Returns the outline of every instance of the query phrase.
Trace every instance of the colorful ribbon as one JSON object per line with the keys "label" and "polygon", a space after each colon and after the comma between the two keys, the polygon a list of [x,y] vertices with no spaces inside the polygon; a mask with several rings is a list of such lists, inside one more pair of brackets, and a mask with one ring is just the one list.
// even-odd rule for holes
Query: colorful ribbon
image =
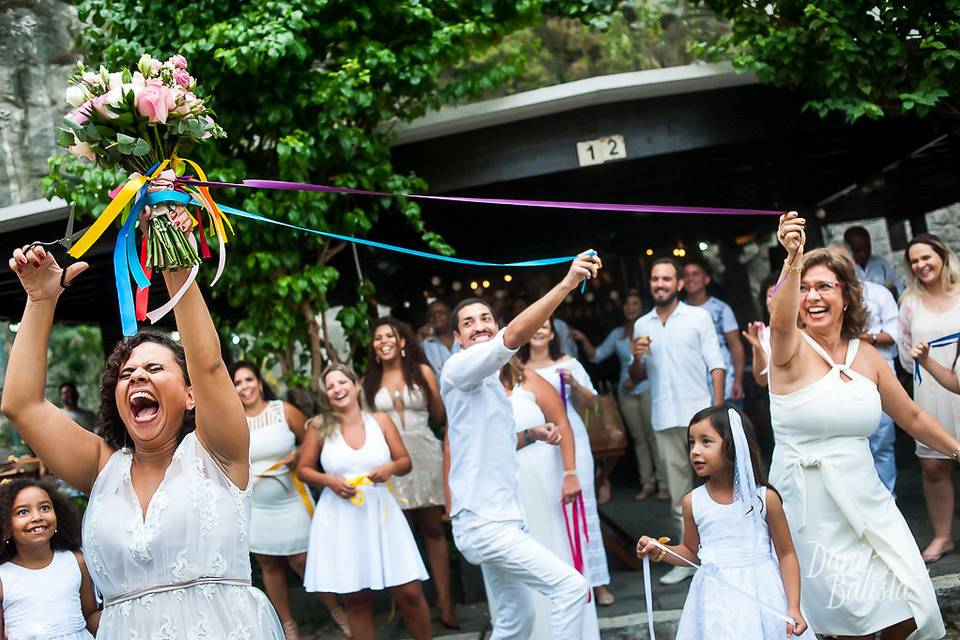
{"label": "colorful ribbon", "polygon": [[[960,333],[954,333],[928,342],[929,348],[935,348],[953,345],[960,343]],[[919,361],[915,359],[914,362],[914,377],[918,384],[922,383],[921,368]]]}
{"label": "colorful ribbon", "polygon": [[[366,486],[374,486],[377,484],[370,479],[368,475],[364,474],[348,480],[346,483],[356,488],[356,493],[350,498],[350,502],[357,506],[363,506],[366,502],[363,490],[359,487]],[[381,524],[385,522],[389,514],[389,502],[385,501],[383,510],[381,516]],[[396,497],[392,484],[388,481],[384,483],[388,491]],[[399,499],[401,502],[406,500]]]}
{"label": "colorful ribbon", "polygon": [[[178,191],[162,191],[148,192],[149,183],[161,179],[172,184],[178,179],[169,167],[181,162],[188,164],[202,180],[207,177],[202,169],[191,160],[172,157],[151,167],[146,176],[136,173],[132,174],[126,183],[110,192],[112,200],[97,219],[67,253],[77,260],[85,254],[117,218],[124,214],[113,252],[114,272],[123,333],[127,337],[136,333],[138,320],[148,320],[154,324],[173,308],[186,292],[197,276],[198,268],[194,267],[187,279],[167,304],[152,312],[147,311],[151,275],[146,268],[146,242],[141,243],[141,253],[138,257],[134,229],[144,207],[162,202],[183,201],[178,197],[172,197]],[[189,194],[191,203],[206,210],[219,245],[218,268],[212,284],[216,283],[224,270],[226,257],[227,229],[233,231],[229,221],[216,204],[205,187],[189,185],[180,187]],[[131,275],[138,287],[135,298],[130,282]],[[189,241],[196,250],[196,240],[192,233],[187,235]],[[209,256],[205,238],[201,238],[205,257]],[[199,213],[194,222],[199,223]]]}
{"label": "colorful ribbon", "polygon": [[665,205],[609,203],[473,197],[396,193],[306,183],[272,180],[248,179],[238,183],[185,179],[180,179],[179,183],[206,187],[227,188],[248,188],[274,190],[310,191],[351,195],[357,195],[492,205],[619,212],[624,213],[648,213],[697,215],[780,216],[784,211],[761,210],[738,208],[694,207]]}
{"label": "colorful ribbon", "polygon": [[[726,587],[744,596],[755,603],[758,608],[770,615],[782,620],[794,627],[797,622],[787,615],[765,604],[757,598],[757,594],[751,594],[726,579],[719,570],[710,572],[710,577],[714,578],[720,582]],[[650,559],[646,554],[643,558],[644,586],[645,603],[648,619],[648,628],[650,640],[656,640],[654,627]],[[691,561],[668,548],[658,540],[651,540],[652,544],[666,553],[679,559],[696,570],[700,570],[702,566]]]}
{"label": "colorful ribbon", "polygon": [[[573,522],[572,531],[566,503],[562,504],[566,532],[571,553],[574,567],[581,575],[585,575],[584,555],[580,535],[579,527],[582,521],[584,538],[589,544],[589,534],[587,526],[585,509],[582,492],[571,505],[572,518]],[[588,589],[587,602],[592,602],[592,589]]]}
{"label": "colorful ribbon", "polygon": [[[296,473],[291,471],[290,474],[294,488],[303,502],[309,515],[312,517],[314,512],[314,504],[303,482],[298,477]],[[288,464],[282,460],[278,460],[256,477],[260,478],[275,477],[266,475],[284,467]]]}

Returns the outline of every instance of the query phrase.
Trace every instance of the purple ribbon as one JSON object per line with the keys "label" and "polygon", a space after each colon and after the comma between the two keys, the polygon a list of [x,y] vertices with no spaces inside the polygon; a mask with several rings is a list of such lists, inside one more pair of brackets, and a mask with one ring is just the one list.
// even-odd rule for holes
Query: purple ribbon
{"label": "purple ribbon", "polygon": [[761,210],[737,208],[693,207],[663,205],[606,203],[473,197],[394,193],[361,189],[275,180],[248,179],[240,183],[179,179],[184,184],[213,188],[249,188],[273,190],[312,191],[318,192],[381,197],[388,197],[438,201],[540,208],[569,209],[631,213],[651,213],[693,215],[777,216],[781,215],[784,211]]}

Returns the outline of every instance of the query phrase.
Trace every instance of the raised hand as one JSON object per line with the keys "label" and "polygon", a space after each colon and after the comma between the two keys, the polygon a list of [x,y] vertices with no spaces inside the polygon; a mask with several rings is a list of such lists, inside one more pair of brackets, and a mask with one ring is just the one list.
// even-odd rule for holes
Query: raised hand
{"label": "raised hand", "polygon": [[[51,254],[42,247],[37,245],[26,245],[15,250],[8,262],[10,269],[16,273],[31,302],[56,301],[64,290],[61,284],[61,275],[65,274]],[[85,262],[78,262],[67,267],[63,282],[67,285],[72,283],[75,278],[90,266]]]}
{"label": "raised hand", "polygon": [[761,322],[750,322],[746,331],[741,332],[742,335],[754,349],[762,349],[762,345],[759,336],[759,332],[765,325]]}
{"label": "raised hand", "polygon": [[791,259],[799,253],[802,254],[805,243],[805,219],[800,217],[796,211],[791,211],[780,216],[779,226],[777,234],[778,241],[787,251]]}
{"label": "raised hand", "polygon": [[602,262],[599,256],[590,249],[575,258],[571,264],[568,272],[563,279],[562,283],[567,289],[572,290],[579,286],[584,279],[588,279],[595,278],[602,267]]}

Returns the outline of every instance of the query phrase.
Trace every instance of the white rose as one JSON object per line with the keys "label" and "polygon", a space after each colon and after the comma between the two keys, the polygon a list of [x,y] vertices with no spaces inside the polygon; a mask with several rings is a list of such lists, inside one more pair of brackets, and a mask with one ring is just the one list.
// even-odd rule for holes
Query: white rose
{"label": "white rose", "polygon": [[75,108],[79,107],[85,103],[87,99],[85,92],[79,86],[74,85],[67,87],[65,94],[65,99],[68,104]]}
{"label": "white rose", "polygon": [[122,78],[122,72],[115,72],[109,74],[109,89],[113,90],[121,87],[123,83]]}
{"label": "white rose", "polygon": [[132,80],[132,84],[135,90],[138,91],[146,87],[146,80],[143,74],[138,71],[133,73]]}

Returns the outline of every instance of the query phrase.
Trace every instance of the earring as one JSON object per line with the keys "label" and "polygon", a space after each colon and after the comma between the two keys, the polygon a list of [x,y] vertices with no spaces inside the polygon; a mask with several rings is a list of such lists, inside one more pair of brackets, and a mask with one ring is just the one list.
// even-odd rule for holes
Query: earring
{"label": "earring", "polygon": [[381,359],[379,355],[376,355],[375,358],[376,362],[379,364],[381,363]]}
{"label": "earring", "polygon": [[405,357],[405,349],[402,348],[401,351],[401,357]]}
{"label": "earring", "polygon": [[843,310],[844,311],[846,311],[848,309],[848,305],[844,305]]}

